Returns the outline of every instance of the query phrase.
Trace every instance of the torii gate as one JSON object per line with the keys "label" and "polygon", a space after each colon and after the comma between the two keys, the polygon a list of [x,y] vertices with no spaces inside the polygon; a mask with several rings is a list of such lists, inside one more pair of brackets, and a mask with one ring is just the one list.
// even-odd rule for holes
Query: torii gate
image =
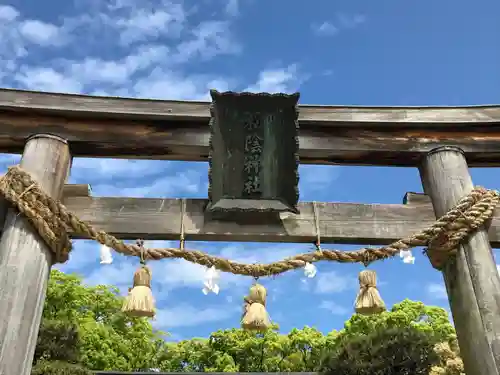
{"label": "torii gate", "polygon": [[[209,150],[209,103],[111,98],[0,89],[0,153],[23,153],[21,167],[35,178],[47,194],[62,199],[64,204],[80,218],[119,238],[178,239],[182,220],[187,240],[226,241],[311,242],[317,238],[312,203],[299,203],[300,214],[275,222],[257,222],[245,225],[207,218],[204,211],[207,201],[200,199],[182,200],[141,198],[93,198],[87,185],[64,185],[69,173],[72,157],[106,157],[196,161],[207,161]],[[424,228],[452,207],[473,188],[468,166],[500,167],[500,106],[448,107],[391,107],[300,106],[300,163],[418,167],[426,195],[409,193],[402,205],[318,203],[322,242],[370,244],[386,244]],[[0,374],[29,375],[37,337],[52,257],[46,246],[21,216],[3,204],[0,216],[3,228],[0,250]],[[461,246],[455,258],[446,263],[443,273],[467,375],[500,375],[500,280],[490,247],[500,244],[500,220],[497,214],[487,229],[480,229]]]}

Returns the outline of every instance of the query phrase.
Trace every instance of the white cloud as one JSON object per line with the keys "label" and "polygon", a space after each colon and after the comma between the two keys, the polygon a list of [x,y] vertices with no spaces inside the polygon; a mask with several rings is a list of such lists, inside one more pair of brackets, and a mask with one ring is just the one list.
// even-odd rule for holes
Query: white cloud
{"label": "white cloud", "polygon": [[343,315],[347,314],[351,311],[345,307],[338,304],[332,301],[328,300],[324,300],[320,302],[319,308],[327,310],[334,315]]}
{"label": "white cloud", "polygon": [[366,16],[361,14],[349,15],[342,13],[338,13],[336,17],[337,20],[341,27],[348,28],[353,28],[365,22],[366,22]]}
{"label": "white cloud", "polygon": [[15,76],[15,80],[22,85],[22,87],[34,90],[56,92],[79,93],[83,91],[83,83],[76,78],[61,73],[49,67],[28,67],[26,66],[21,68]]}
{"label": "white cloud", "polygon": [[435,299],[442,300],[442,299],[447,300],[448,298],[446,288],[443,284],[437,283],[431,283],[427,285],[427,292],[429,296]]}
{"label": "white cloud", "polygon": [[70,259],[64,264],[59,264],[56,266],[58,269],[62,269],[66,272],[74,272],[83,269],[88,266],[93,265],[99,265],[99,246],[96,242],[89,240],[77,240],[73,242],[73,247],[72,251],[70,255]]}
{"label": "white cloud", "polygon": [[174,164],[168,161],[154,160],[135,160],[117,159],[95,158],[75,158],[70,175],[81,183],[86,179],[90,178],[101,182],[106,181],[114,181],[126,178],[135,185],[138,180],[167,174]]}
{"label": "white cloud", "polygon": [[0,5],[0,20],[10,22],[14,20],[20,15],[18,11],[13,7],[8,5]]}
{"label": "white cloud", "polygon": [[231,305],[227,306],[207,307],[194,307],[189,305],[182,304],[170,308],[158,309],[154,324],[155,326],[161,329],[175,328],[199,325],[201,324],[226,320],[233,317],[236,318],[237,314],[241,312],[241,307]]}
{"label": "white cloud", "polygon": [[81,8],[82,12],[76,16],[66,18],[65,22],[66,28],[72,31],[83,30],[93,34],[98,34],[107,41],[112,40],[114,44],[118,42],[120,46],[125,47],[151,39],[166,38],[177,38],[185,27],[186,19],[186,12],[181,2],[164,0],[119,0],[101,1],[86,0],[76,3],[77,7]]}
{"label": "white cloud", "polygon": [[311,26],[312,31],[319,36],[334,36],[338,34],[343,30],[352,29],[366,22],[366,16],[361,14],[348,15],[343,13],[337,13],[332,21],[325,21],[317,23],[313,23]]}
{"label": "white cloud", "polygon": [[298,66],[295,64],[291,64],[285,68],[264,70],[259,75],[258,81],[254,84],[246,88],[244,91],[255,92],[269,92],[273,93],[280,92],[285,92],[289,93],[296,90],[300,84],[304,81],[305,77],[301,78],[298,73]]}
{"label": "white cloud", "polygon": [[225,8],[225,12],[230,16],[234,17],[238,15],[239,13],[239,9],[240,3],[239,5],[239,0],[227,0],[227,2]]}
{"label": "white cloud", "polygon": [[334,182],[338,177],[341,170],[339,167],[326,165],[301,165],[299,168],[300,177],[299,184],[299,189],[301,194],[301,198],[315,193],[319,191],[324,192],[327,187],[332,186]]}
{"label": "white cloud", "polygon": [[14,71],[17,69],[16,60],[23,57],[27,54],[26,44],[18,29],[18,19],[20,15],[16,9],[10,6],[0,6],[0,33],[2,41],[0,44],[0,83]]}
{"label": "white cloud", "polygon": [[63,36],[60,28],[52,24],[43,22],[38,20],[26,20],[21,23],[19,27],[19,32],[27,41],[44,46],[53,45],[58,45],[64,42]]}
{"label": "white cloud", "polygon": [[[116,254],[113,254],[114,262],[109,265],[100,265],[98,257],[99,255],[99,244],[94,244],[95,256],[95,262],[96,266],[90,274],[84,280],[85,284],[90,285],[113,285],[120,289],[122,295],[126,295],[128,288],[132,286],[134,272],[135,272],[139,265],[138,259],[132,257],[128,257],[124,260],[119,258]],[[81,269],[79,266],[79,269],[74,271],[79,272]],[[75,261],[72,258],[69,263]]]}
{"label": "white cloud", "polygon": [[146,197],[171,197],[175,194],[190,197],[196,196],[200,195],[203,186],[202,181],[202,175],[197,171],[193,169],[187,169],[187,170],[168,175],[164,177],[154,179],[150,182],[141,181],[139,177],[134,184],[130,183],[125,186],[118,186],[113,184],[105,183],[100,184],[96,183],[92,185],[92,189],[95,195],[108,196]]}
{"label": "white cloud", "polygon": [[98,82],[102,84],[112,84],[116,85],[127,84],[130,77],[137,73],[145,70],[159,63],[168,58],[169,50],[167,46],[153,44],[149,45],[146,44],[132,50],[131,53],[119,59],[111,60],[105,60],[100,58],[88,57],[81,61],[67,61],[64,65],[65,70],[64,74],[68,76],[73,76],[84,82]]}
{"label": "white cloud", "polygon": [[[0,27],[0,33],[3,37],[0,49],[0,79],[3,85],[44,91],[82,93],[170,99],[206,99],[209,88],[214,84],[220,89],[227,89],[227,79],[206,72],[185,74],[183,65],[197,60],[206,61],[220,55],[240,53],[242,47],[234,40],[230,24],[224,19],[213,19],[187,23],[194,12],[186,12],[182,3],[173,1],[129,1],[97,2],[88,0],[77,4],[86,10],[79,15],[63,18],[60,26],[35,19],[23,20],[21,14],[15,8],[3,6],[0,10],[0,17],[6,21]],[[52,50],[43,61],[15,63],[17,58],[30,57],[28,43],[36,43],[42,46],[61,45],[63,41],[70,42],[65,50]],[[121,40],[122,46],[116,45],[116,40]],[[102,51],[113,51],[111,55]]]}
{"label": "white cloud", "polygon": [[150,37],[158,37],[161,35],[175,34],[176,36],[182,28],[185,20],[185,14],[182,5],[169,2],[163,2],[163,7],[154,7],[154,9],[146,8],[138,9],[127,17],[115,19],[115,26],[121,30],[120,37],[121,43],[127,45],[134,42],[142,41]]}
{"label": "white cloud", "polygon": [[241,52],[241,46],[234,41],[228,32],[230,24],[225,21],[215,21],[214,20],[201,22],[196,29],[192,30],[190,39],[179,44],[176,55],[172,56],[173,60],[178,63],[183,63],[187,62],[193,58],[198,57],[204,59],[208,59],[218,55],[229,54],[235,54]]}
{"label": "white cloud", "polygon": [[152,70],[147,76],[144,76],[128,91],[128,95],[133,96],[161,99],[196,100],[209,100],[209,89],[213,88],[224,91],[228,89],[228,85],[224,78],[210,75],[194,74],[187,76],[182,73],[158,67]]}
{"label": "white cloud", "polygon": [[20,65],[18,60],[29,56],[29,47],[34,44],[46,47],[51,46],[62,45],[67,41],[62,30],[59,26],[39,20],[33,19],[29,19],[23,20],[22,14],[15,7],[4,5],[0,5],[0,34],[2,42],[0,45],[0,84],[3,86],[11,86],[12,78],[17,72],[17,70]]}
{"label": "white cloud", "polygon": [[319,35],[326,36],[332,36],[337,34],[339,30],[336,26],[329,22],[326,21],[320,24],[316,24],[312,26],[314,32]]}
{"label": "white cloud", "polygon": [[330,271],[328,272],[323,272],[319,273],[316,277],[316,285],[315,292],[321,294],[334,293],[338,293],[353,289],[358,289],[358,283],[357,278],[349,275],[342,275],[334,271]]}
{"label": "white cloud", "polygon": [[206,197],[208,174],[208,163],[186,163],[175,161],[144,160],[98,159],[76,158],[72,168],[70,182],[91,184],[93,196],[117,196],[140,197],[153,197],[157,198],[168,197]]}
{"label": "white cloud", "polygon": [[[198,11],[185,9],[182,2],[163,0],[159,3],[155,1],[117,0],[106,2],[86,0],[77,4],[84,11],[71,17],[62,15],[60,24],[53,24],[37,19],[24,19],[16,8],[4,6],[0,9],[0,17],[6,21],[0,24],[0,33],[3,37],[0,53],[0,82],[3,86],[54,92],[87,93],[102,95],[188,100],[209,100],[208,89],[243,91],[239,77],[220,76],[204,69],[199,72],[195,69],[186,74],[185,64],[210,60],[218,56],[239,54],[243,49],[233,35],[231,21],[227,19],[203,19],[194,21]],[[296,64],[261,71],[255,83],[246,88],[250,91],[286,92],[296,91],[307,76],[299,72]],[[50,49],[43,61],[31,59],[33,52],[27,48],[30,43],[36,43],[42,46],[61,46],[65,42],[65,48]],[[230,1],[223,6],[226,11],[234,15],[238,8],[238,1]],[[116,45],[118,39],[123,45]]]}
{"label": "white cloud", "polygon": [[[174,259],[157,262],[153,265],[154,272],[158,275],[156,279],[159,283],[163,284],[167,289],[173,289],[181,287],[188,287],[197,288],[201,291],[205,277],[206,267],[193,263],[178,259]],[[179,245],[173,245],[176,247]]]}

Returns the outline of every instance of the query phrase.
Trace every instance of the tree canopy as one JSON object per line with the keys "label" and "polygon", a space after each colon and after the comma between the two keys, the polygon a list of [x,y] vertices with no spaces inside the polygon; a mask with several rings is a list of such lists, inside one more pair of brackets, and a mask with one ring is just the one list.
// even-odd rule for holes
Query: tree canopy
{"label": "tree canopy", "polygon": [[[76,346],[78,361],[87,368],[93,370],[110,370],[131,371],[148,367],[157,362],[156,357],[163,346],[162,332],[155,331],[147,319],[129,317],[121,312],[122,299],[117,288],[110,286],[86,286],[82,284],[81,278],[75,275],[70,275],[54,270],[51,274],[42,319],[38,349],[35,361],[43,357],[41,351],[42,343],[47,341],[48,331],[46,327],[52,327],[54,322],[58,322],[60,330],[62,326],[70,330],[72,326],[79,332]],[[59,343],[61,348],[70,348],[63,339]],[[60,360],[61,356],[51,357]],[[73,361],[73,355],[69,362]]]}
{"label": "tree canopy", "polygon": [[440,361],[438,355],[434,350],[434,343],[431,337],[414,326],[394,327],[386,329],[378,329],[366,335],[361,335],[345,340],[340,341],[331,353],[323,370],[325,375],[335,375],[339,374],[348,375],[428,375],[432,366]]}
{"label": "tree canopy", "polygon": [[[343,329],[325,334],[312,327],[293,329],[287,334],[280,333],[278,325],[262,334],[248,332],[238,328],[216,331],[207,338],[198,338],[176,342],[168,342],[164,340],[166,333],[154,330],[150,322],[144,318],[131,318],[121,312],[122,298],[114,286],[85,286],[78,276],[52,270],[35,357],[35,370],[48,366],[51,362],[60,367],[65,363],[91,370],[139,371],[156,368],[162,371],[188,372],[291,372],[330,371],[336,365],[349,365],[354,349],[359,352],[355,357],[361,358],[366,352],[383,359],[389,351],[413,340],[420,345],[411,345],[399,360],[415,364],[417,357],[428,358],[419,364],[423,366],[440,366],[430,348],[441,342],[451,348],[456,348],[455,332],[444,309],[409,300],[394,305],[390,311],[370,316],[354,314],[345,324]],[[365,351],[373,342],[378,343],[379,352]],[[62,375],[66,372],[53,372]],[[379,372],[384,375],[392,372]]]}
{"label": "tree canopy", "polygon": [[394,332],[409,327],[425,337],[430,346],[442,342],[456,347],[456,338],[454,329],[450,322],[446,311],[438,307],[427,306],[420,302],[405,300],[384,313],[368,316],[354,314],[345,324],[343,330],[330,332],[326,335],[314,328],[293,329],[287,334],[279,334],[277,326],[263,334],[257,334],[238,329],[220,330],[215,332],[207,339],[196,339],[166,344],[166,349],[160,359],[160,368],[165,371],[256,372],[309,372],[321,370],[325,359],[331,352],[347,342],[353,342],[371,334],[378,334],[380,338],[380,332]]}

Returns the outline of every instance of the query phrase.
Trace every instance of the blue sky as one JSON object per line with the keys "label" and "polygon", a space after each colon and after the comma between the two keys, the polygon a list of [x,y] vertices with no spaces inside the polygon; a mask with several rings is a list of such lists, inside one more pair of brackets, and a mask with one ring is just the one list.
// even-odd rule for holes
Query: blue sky
{"label": "blue sky", "polygon": [[[48,2],[26,0],[0,2],[0,86],[47,91],[150,98],[208,100],[209,88],[279,92],[301,91],[301,104],[372,105],[459,105],[500,103],[500,51],[498,47],[500,3],[495,0],[416,1],[412,2],[352,0],[302,2],[298,1],[216,0],[193,1],[141,0],[52,0]],[[170,332],[173,340],[207,335],[214,330],[238,326],[242,299],[252,279],[222,274],[220,294],[204,296],[201,291],[205,269],[183,261],[165,260],[153,263],[154,292],[160,309],[154,325]],[[356,276],[363,266],[329,263],[321,263],[315,278],[305,280],[302,271],[290,272],[276,278],[262,281],[269,291],[268,311],[284,333],[294,327],[315,326],[324,332],[340,328],[350,315],[358,286]],[[93,159],[75,159],[70,183],[91,183],[95,196],[176,197],[207,197],[207,165],[203,163]],[[413,169],[319,166],[301,166],[301,200],[377,203],[400,203],[406,191],[422,191],[417,170]],[[389,307],[405,297],[448,308],[441,276],[419,252],[415,252],[416,264],[405,264],[398,258],[373,265],[380,278],[380,292]],[[88,284],[109,283],[126,289],[130,284],[137,260],[116,255],[113,265],[99,265],[99,246],[89,241],[77,241],[70,262],[58,268],[83,275]],[[311,249],[309,245],[281,244],[187,243],[189,247],[247,262],[266,262]],[[475,184],[498,189],[497,168],[472,171]],[[0,155],[0,171],[18,162],[19,156]],[[155,242],[149,246],[177,246],[173,243]]]}

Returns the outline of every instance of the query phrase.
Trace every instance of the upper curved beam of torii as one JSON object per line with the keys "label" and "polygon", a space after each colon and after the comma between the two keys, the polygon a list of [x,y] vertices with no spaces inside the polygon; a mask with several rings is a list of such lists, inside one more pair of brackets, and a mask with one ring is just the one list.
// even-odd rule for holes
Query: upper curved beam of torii
{"label": "upper curved beam of torii", "polygon": [[[207,160],[209,148],[209,102],[133,99],[127,98],[105,97],[0,89],[0,152],[21,153],[27,138],[35,133],[49,133],[58,135],[70,141],[72,155],[86,157],[90,156],[103,157],[199,161]],[[300,163],[315,164],[376,165],[391,166],[417,166],[426,152],[443,145],[453,145],[462,149],[465,153],[470,166],[500,166],[500,105],[453,107],[377,107],[300,105],[299,110],[300,134]]]}

